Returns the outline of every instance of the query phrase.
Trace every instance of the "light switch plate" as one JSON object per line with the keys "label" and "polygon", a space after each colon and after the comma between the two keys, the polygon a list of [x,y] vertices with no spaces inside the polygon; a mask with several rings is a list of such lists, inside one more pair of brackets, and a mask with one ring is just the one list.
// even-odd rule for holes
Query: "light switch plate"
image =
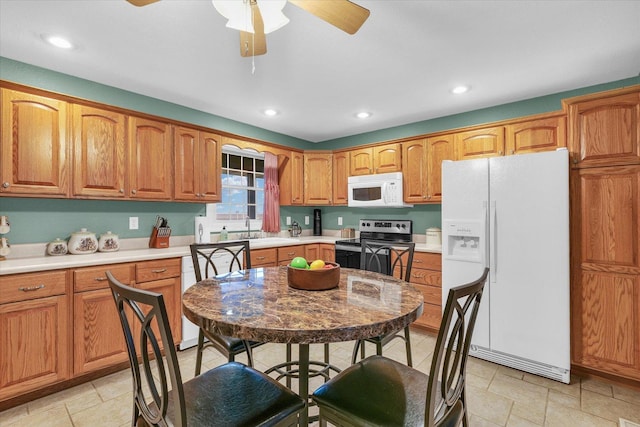
{"label": "light switch plate", "polygon": [[343,225],[343,219],[342,217],[338,217],[338,225],[341,225],[339,226]]}
{"label": "light switch plate", "polygon": [[310,217],[308,216],[309,215],[305,216],[305,225],[309,225],[310,221]]}
{"label": "light switch plate", "polygon": [[129,217],[129,229],[131,230],[135,230],[139,229],[139,218],[137,217]]}
{"label": "light switch plate", "polygon": [[291,218],[292,217],[288,216],[286,218],[286,225],[291,225]]}

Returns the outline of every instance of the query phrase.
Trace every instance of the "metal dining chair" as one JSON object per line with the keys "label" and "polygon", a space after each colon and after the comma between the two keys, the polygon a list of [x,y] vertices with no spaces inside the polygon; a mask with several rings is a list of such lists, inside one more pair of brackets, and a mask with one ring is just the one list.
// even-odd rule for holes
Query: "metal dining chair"
{"label": "metal dining chair", "polygon": [[[228,242],[195,244],[190,245],[190,250],[194,267],[195,279],[199,281],[221,274],[251,268],[251,260],[249,240]],[[213,333],[200,328],[199,332],[196,359],[195,375],[199,375],[201,370],[203,350],[208,347],[214,348],[226,357],[229,362],[234,361],[236,355],[247,352],[247,365],[253,367],[253,354],[252,349],[264,343],[249,341]]]}
{"label": "metal dining chair", "polygon": [[[406,281],[409,281],[415,248],[415,243],[411,242],[394,242],[366,239],[361,239],[361,258],[360,269],[382,273],[401,278]],[[409,326],[406,326],[403,331],[397,331],[384,335],[356,341],[353,351],[352,358],[352,364],[356,363],[359,349],[361,359],[365,359],[365,342],[375,343],[377,355],[382,355],[383,347],[396,338],[402,339],[405,343],[407,363],[408,366],[412,366],[412,356]]]}
{"label": "metal dining chair", "polygon": [[242,425],[263,426],[293,426],[297,424],[299,412],[305,407],[305,401],[276,381],[251,367],[235,362],[229,362],[183,383],[180,371],[175,347],[162,294],[126,286],[113,277],[112,272],[106,272],[125,337],[133,379],[133,411],[131,426],[238,426]]}
{"label": "metal dining chair", "polygon": [[429,375],[388,358],[378,355],[372,356],[351,366],[317,389],[311,397],[318,406],[320,426],[326,426],[327,421],[337,426],[404,426],[453,427],[462,424],[468,426],[466,391],[466,369],[469,349],[481,298],[489,270],[485,269],[481,277],[473,282],[450,289],[431,362]]}

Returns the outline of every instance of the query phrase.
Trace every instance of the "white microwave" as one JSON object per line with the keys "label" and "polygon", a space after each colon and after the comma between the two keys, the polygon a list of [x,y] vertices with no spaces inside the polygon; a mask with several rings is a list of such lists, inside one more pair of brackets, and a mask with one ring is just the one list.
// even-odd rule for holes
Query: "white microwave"
{"label": "white microwave", "polygon": [[401,172],[356,176],[348,177],[348,207],[413,207],[403,202],[403,178]]}

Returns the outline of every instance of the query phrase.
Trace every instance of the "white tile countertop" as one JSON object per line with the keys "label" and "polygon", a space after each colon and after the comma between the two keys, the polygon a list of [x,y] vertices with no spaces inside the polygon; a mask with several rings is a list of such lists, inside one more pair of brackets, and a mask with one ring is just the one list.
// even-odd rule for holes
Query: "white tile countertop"
{"label": "white tile countertop", "polygon": [[[148,238],[121,240],[121,250],[114,252],[96,252],[91,254],[50,256],[46,255],[46,244],[16,245],[16,249],[4,260],[0,261],[0,276],[4,275],[89,266],[160,259],[181,257],[190,255],[189,244],[193,243],[193,236],[179,236],[171,238],[170,247],[162,249],[151,249],[146,247]],[[272,237],[250,240],[250,247],[256,249],[316,243],[326,243],[333,244],[337,240],[344,240],[340,237],[330,236],[303,236],[298,238]],[[428,246],[424,243],[416,242],[416,251],[440,253],[442,249]]]}

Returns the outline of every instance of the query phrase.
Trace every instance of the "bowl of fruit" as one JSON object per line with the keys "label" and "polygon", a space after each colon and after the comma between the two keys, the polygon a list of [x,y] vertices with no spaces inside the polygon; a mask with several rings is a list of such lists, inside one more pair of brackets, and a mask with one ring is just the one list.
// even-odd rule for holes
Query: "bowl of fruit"
{"label": "bowl of fruit", "polygon": [[315,260],[310,263],[303,257],[296,257],[290,263],[287,268],[288,285],[293,288],[305,290],[326,290],[334,288],[338,286],[340,278],[340,265],[333,262],[319,260]]}

